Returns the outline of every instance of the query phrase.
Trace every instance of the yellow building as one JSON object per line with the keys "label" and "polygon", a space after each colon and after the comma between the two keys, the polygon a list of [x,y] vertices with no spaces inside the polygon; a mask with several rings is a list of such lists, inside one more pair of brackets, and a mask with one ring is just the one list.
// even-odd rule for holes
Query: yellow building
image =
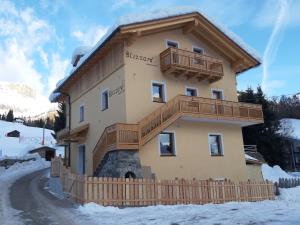
{"label": "yellow building", "polygon": [[236,84],[236,75],[259,65],[260,61],[197,11],[179,15],[128,24],[120,25],[101,41],[88,53],[74,55],[72,62],[74,67],[69,77],[59,84],[52,97],[53,101],[65,102],[67,106],[67,127],[57,134],[59,141],[66,144],[67,163],[75,173],[99,176],[120,177],[137,177],[167,179],[181,178],[218,179],[247,180],[248,176],[245,160],[241,127],[264,122],[261,105],[238,103]]}

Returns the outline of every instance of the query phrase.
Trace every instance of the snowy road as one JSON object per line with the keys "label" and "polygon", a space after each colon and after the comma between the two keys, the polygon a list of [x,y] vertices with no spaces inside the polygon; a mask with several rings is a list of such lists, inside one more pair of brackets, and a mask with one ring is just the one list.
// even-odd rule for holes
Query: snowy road
{"label": "snowy road", "polygon": [[62,200],[57,198],[45,190],[44,186],[48,179],[45,175],[50,170],[45,168],[49,166],[40,160],[21,164],[1,174],[0,170],[0,224],[3,225],[55,225],[59,224],[66,225],[86,225],[116,225],[120,224],[125,225],[196,225],[201,224],[214,225],[218,224],[223,225],[239,224],[254,225],[268,224],[275,225],[295,225],[300,224],[300,187],[288,189],[282,189],[280,197],[274,201],[252,202],[244,202],[242,203],[232,202],[224,204],[190,205],[160,206],[141,207],[120,209],[115,207],[104,207],[91,203],[79,207],[70,203],[66,200]]}
{"label": "snowy road", "polygon": [[69,211],[73,208],[72,204],[65,200],[61,200],[55,197],[48,192],[44,189],[47,179],[45,176],[49,169],[44,169],[25,176],[15,182],[11,187],[10,196],[11,207],[22,212],[19,214],[22,220],[26,224],[34,225],[61,224],[74,224],[71,219],[66,216],[70,213]]}

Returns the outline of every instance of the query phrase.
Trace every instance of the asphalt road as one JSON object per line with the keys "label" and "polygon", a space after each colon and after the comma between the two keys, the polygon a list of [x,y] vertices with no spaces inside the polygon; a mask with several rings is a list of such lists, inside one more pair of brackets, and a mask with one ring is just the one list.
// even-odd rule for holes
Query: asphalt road
{"label": "asphalt road", "polygon": [[25,225],[69,225],[76,224],[74,220],[75,220],[74,211],[75,207],[70,201],[63,199],[59,199],[54,196],[44,189],[45,186],[48,179],[45,175],[49,172],[49,169],[44,169],[25,176],[16,181],[11,187],[10,192],[10,196],[11,206],[15,209],[21,211],[20,216],[23,221]]}

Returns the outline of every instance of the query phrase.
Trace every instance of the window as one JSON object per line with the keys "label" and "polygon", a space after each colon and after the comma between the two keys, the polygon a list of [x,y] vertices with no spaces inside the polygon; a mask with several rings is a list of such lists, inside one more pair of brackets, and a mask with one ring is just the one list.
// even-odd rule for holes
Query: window
{"label": "window", "polygon": [[223,154],[222,137],[221,135],[217,134],[209,134],[209,144],[210,152],[211,156],[222,156]]}
{"label": "window", "polygon": [[102,90],[101,97],[101,110],[103,111],[107,109],[108,109],[109,105],[109,97],[108,90],[104,90],[103,92]]}
{"label": "window", "polygon": [[193,47],[193,52],[200,54],[203,54],[204,52],[205,51],[201,48],[197,47]]}
{"label": "window", "polygon": [[152,98],[153,102],[165,102],[166,98],[165,100],[165,85],[166,84],[162,83],[153,82],[152,85]]}
{"label": "window", "polygon": [[223,100],[224,99],[223,92],[222,90],[212,90],[212,98],[214,99]]}
{"label": "window", "polygon": [[175,137],[174,133],[170,132],[163,132],[159,134],[159,136],[160,152],[161,156],[175,156]]}
{"label": "window", "polygon": [[186,95],[189,96],[197,96],[197,89],[195,88],[186,88]]}
{"label": "window", "polygon": [[80,115],[79,116],[79,122],[83,122],[84,120],[84,105],[81,105],[79,111]]}
{"label": "window", "polygon": [[176,48],[179,48],[179,46],[178,42],[169,40],[168,39],[166,43],[168,49],[170,47]]}

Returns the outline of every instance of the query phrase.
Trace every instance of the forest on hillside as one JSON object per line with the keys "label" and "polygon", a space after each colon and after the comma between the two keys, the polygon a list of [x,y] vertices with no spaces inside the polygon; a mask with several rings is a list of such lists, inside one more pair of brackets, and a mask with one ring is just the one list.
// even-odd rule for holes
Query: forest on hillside
{"label": "forest on hillside", "polygon": [[249,87],[247,90],[239,92],[239,101],[244,102],[257,104],[261,104],[263,109],[264,119],[264,123],[246,127],[242,129],[243,133],[244,145],[256,145],[258,150],[262,155],[266,161],[270,165],[278,165],[285,169],[285,165],[286,167],[285,158],[286,152],[284,147],[287,141],[286,136],[292,132],[292,130],[285,130],[288,129],[293,129],[291,128],[283,128],[280,120],[284,118],[289,118],[300,119],[300,99],[296,95],[267,98],[260,87],[257,87],[256,91]]}

